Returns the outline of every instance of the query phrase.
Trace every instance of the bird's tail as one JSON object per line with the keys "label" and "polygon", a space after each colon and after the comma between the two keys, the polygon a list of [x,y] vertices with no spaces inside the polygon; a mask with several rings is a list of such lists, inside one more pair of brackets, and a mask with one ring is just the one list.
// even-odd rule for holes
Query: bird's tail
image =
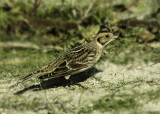
{"label": "bird's tail", "polygon": [[16,83],[10,86],[9,88],[13,88],[17,86],[19,86],[17,85],[26,81],[36,75],[39,74],[40,70],[37,71],[32,73],[22,78]]}

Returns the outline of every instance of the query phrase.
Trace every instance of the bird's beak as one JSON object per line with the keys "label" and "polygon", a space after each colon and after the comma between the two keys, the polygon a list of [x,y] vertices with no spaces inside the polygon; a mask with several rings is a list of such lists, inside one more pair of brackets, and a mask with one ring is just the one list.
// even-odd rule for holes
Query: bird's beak
{"label": "bird's beak", "polygon": [[114,35],[114,36],[111,38],[116,39],[119,37]]}

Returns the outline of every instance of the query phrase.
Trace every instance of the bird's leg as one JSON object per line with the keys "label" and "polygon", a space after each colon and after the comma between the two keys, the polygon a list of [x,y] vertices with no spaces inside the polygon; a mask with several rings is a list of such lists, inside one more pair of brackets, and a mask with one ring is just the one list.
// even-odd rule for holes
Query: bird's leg
{"label": "bird's leg", "polygon": [[77,83],[77,82],[69,77],[72,75],[67,75],[63,77],[68,81],[69,81],[70,85],[69,83],[69,87],[71,85],[75,85],[73,84]]}
{"label": "bird's leg", "polygon": [[66,75],[68,76],[64,76],[67,81],[70,77],[70,75]]}
{"label": "bird's leg", "polygon": [[74,84],[84,89],[88,89],[88,87],[86,87],[79,83],[76,83]]}
{"label": "bird's leg", "polygon": [[66,75],[68,76],[64,76],[65,79],[70,81],[70,82],[69,86],[74,85],[76,85],[84,89],[88,89],[88,88],[84,86],[79,83],[77,83],[77,81],[73,79],[70,78],[71,75]]}

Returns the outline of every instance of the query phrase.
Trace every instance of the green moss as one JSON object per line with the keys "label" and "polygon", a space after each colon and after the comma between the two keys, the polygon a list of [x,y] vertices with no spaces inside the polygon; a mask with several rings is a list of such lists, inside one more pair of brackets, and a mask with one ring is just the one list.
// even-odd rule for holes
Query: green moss
{"label": "green moss", "polygon": [[32,102],[27,100],[26,98],[26,100],[24,99],[20,101],[17,99],[12,100],[14,99],[3,99],[0,104],[0,107],[4,109],[11,109],[20,110],[18,111],[23,110],[35,110],[35,109],[43,106],[44,105],[42,101],[40,100],[42,99],[36,98],[38,99],[35,98]]}
{"label": "green moss", "polygon": [[157,88],[159,89],[147,91],[144,95],[146,95],[147,99],[148,98],[147,102],[152,101],[160,101],[158,100],[160,97],[160,88]]}
{"label": "green moss", "polygon": [[112,94],[106,95],[101,98],[97,101],[93,103],[93,106],[87,106],[83,107],[80,111],[80,113],[90,113],[94,110],[99,110],[100,112],[115,111],[122,110],[120,111],[125,110],[134,109],[138,107],[140,105],[136,98],[137,96],[133,94],[129,94],[123,93],[125,94],[120,94],[116,95]]}
{"label": "green moss", "polygon": [[135,108],[136,104],[137,106],[137,101],[136,101],[134,96],[128,94],[124,94],[122,95],[115,96],[113,95],[114,96],[109,95],[105,96],[99,100],[98,101],[93,107],[94,109],[98,109],[102,111],[107,111],[117,109],[115,110],[124,108],[128,109],[131,108]]}

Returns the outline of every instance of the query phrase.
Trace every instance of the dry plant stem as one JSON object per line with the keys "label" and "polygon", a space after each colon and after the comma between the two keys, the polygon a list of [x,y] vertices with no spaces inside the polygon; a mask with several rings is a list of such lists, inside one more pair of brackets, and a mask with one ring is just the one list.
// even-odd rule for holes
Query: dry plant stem
{"label": "dry plant stem", "polygon": [[[139,1],[140,0],[137,0],[133,1],[133,2],[129,4],[124,6],[125,8],[125,10],[123,12],[127,10],[138,3]],[[114,18],[121,14],[121,12],[117,12],[111,17]]]}
{"label": "dry plant stem", "polygon": [[67,29],[65,28],[70,29],[76,29],[77,28],[77,24],[72,22],[67,22],[60,20],[59,21],[55,20],[48,20],[37,18],[28,18],[28,21],[30,25],[36,26],[39,27],[37,26],[42,26],[53,27],[57,29]]}
{"label": "dry plant stem", "polygon": [[125,6],[126,10],[127,9],[135,5],[140,1],[138,0],[136,0],[131,3]]}
{"label": "dry plant stem", "polygon": [[159,29],[160,28],[160,24],[156,21],[150,21],[150,22],[142,20],[131,20],[125,19],[127,20],[122,20],[119,22],[118,23],[119,26],[133,26],[144,27],[148,28],[148,27],[152,28],[156,28]]}

